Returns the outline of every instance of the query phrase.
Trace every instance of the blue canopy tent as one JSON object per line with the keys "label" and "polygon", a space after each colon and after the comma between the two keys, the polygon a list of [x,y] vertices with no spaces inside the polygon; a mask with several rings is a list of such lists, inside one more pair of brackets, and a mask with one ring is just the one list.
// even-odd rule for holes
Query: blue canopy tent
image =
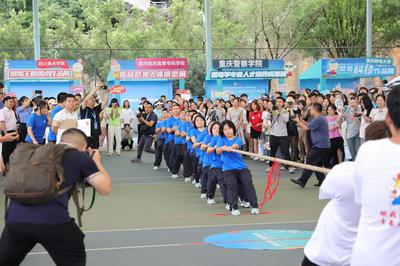
{"label": "blue canopy tent", "polygon": [[207,73],[205,86],[206,96],[210,98],[222,98],[227,99],[231,93],[238,96],[244,93],[248,95],[250,99],[255,99],[266,93],[268,94],[270,90],[270,83],[271,79],[279,79],[282,84],[286,75],[284,60],[214,60],[212,70],[208,73]]}
{"label": "blue canopy tent", "polygon": [[369,78],[380,77],[381,79],[385,79],[385,77],[395,75],[396,71],[396,67],[393,64],[393,60],[388,58],[340,58],[336,59],[321,59],[315,62],[310,68],[300,75],[299,84],[299,88],[318,89],[321,93],[325,94],[334,89],[341,89],[349,91],[356,91],[360,83],[360,78]]}

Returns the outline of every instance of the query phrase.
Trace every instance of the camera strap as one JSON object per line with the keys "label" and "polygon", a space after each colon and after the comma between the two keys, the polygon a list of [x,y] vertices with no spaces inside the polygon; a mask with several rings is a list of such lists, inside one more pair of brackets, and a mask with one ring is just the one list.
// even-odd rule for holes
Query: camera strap
{"label": "camera strap", "polygon": [[[73,190],[72,192],[72,196],[75,206],[76,206],[77,214],[78,225],[82,228],[82,218],[83,212],[89,211],[93,206],[95,201],[96,192],[94,188],[92,186],[92,194],[91,201],[88,208],[87,206],[85,209],[85,196],[86,184],[77,184]],[[79,194],[81,194],[82,204],[83,205],[80,205],[79,201]]]}

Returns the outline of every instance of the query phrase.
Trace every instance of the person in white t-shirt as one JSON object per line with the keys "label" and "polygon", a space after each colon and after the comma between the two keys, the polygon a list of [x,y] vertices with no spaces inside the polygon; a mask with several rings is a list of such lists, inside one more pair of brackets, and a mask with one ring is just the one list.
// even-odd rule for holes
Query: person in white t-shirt
{"label": "person in white t-shirt", "polygon": [[360,149],[355,162],[355,201],[361,204],[361,214],[357,236],[352,255],[351,265],[356,266],[396,266],[400,265],[400,166],[399,162],[400,154],[400,85],[390,91],[387,101],[388,113],[386,116],[386,121],[390,129],[391,138],[381,140],[366,142]]}
{"label": "person in white t-shirt", "polygon": [[121,126],[123,129],[125,125],[128,124],[132,127],[135,116],[135,115],[132,109],[131,109],[129,100],[124,100],[123,105],[123,107],[121,111]]}
{"label": "person in white t-shirt", "polygon": [[382,94],[380,94],[375,97],[375,102],[377,106],[377,108],[373,109],[371,112],[370,116],[373,122],[376,121],[384,121],[386,117],[388,110],[388,109],[385,104],[385,96]]}
{"label": "person in white t-shirt", "polygon": [[60,111],[54,116],[52,124],[52,128],[57,137],[57,139],[56,143],[59,143],[62,133],[66,130],[70,128],[76,128],[78,124],[78,114],[75,110],[76,104],[74,96],[75,95],[69,94],[66,95],[66,100],[64,104],[64,109]]}
{"label": "person in white t-shirt", "polygon": [[[319,218],[318,223],[310,240],[304,249],[305,257],[301,266],[325,265],[334,266],[345,266],[350,264],[353,246],[356,238],[361,206],[354,201],[354,174],[355,162],[344,162],[335,166],[327,176],[320,188],[319,198],[322,200],[326,199],[330,200],[323,210]],[[366,128],[365,137],[366,141],[385,138],[389,135],[387,133],[388,127],[383,121],[373,123]]]}

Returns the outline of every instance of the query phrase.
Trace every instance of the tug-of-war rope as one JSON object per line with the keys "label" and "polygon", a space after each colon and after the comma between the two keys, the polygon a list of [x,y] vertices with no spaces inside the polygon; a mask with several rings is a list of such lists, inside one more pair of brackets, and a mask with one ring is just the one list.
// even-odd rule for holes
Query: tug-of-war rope
{"label": "tug-of-war rope", "polygon": [[273,163],[268,173],[267,180],[267,184],[264,193],[263,197],[263,201],[258,205],[261,210],[265,204],[273,198],[280,184],[280,178],[281,172],[279,164],[283,164],[285,165],[323,173],[325,174],[329,173],[330,169],[297,162],[290,161],[283,159],[247,152],[235,149],[228,148],[228,151],[237,153],[251,157],[256,157],[265,160],[272,161]]}

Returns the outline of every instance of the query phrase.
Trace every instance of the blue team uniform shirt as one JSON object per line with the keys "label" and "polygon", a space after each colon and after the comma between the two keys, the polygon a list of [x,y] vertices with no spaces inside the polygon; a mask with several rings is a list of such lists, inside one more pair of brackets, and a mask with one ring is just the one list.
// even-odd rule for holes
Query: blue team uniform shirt
{"label": "blue team uniform shirt", "polygon": [[[186,122],[181,122],[179,129],[180,132],[181,130],[181,133],[184,132],[187,134],[186,128],[187,130],[187,125],[190,124],[188,121],[184,121]],[[181,141],[181,144],[186,144],[186,136],[184,137],[180,137]]]}
{"label": "blue team uniform shirt", "polygon": [[[190,123],[189,121],[185,126],[185,128],[186,136],[191,137],[190,135],[191,131],[193,128],[193,127]],[[187,150],[190,152],[192,148],[192,144],[191,140],[187,141],[186,140],[185,138],[185,142],[187,145]]]}
{"label": "blue team uniform shirt", "polygon": [[[174,143],[175,144],[184,144],[183,140],[182,142],[182,137],[175,136]],[[180,131],[181,131],[183,122],[180,119],[179,122],[174,124],[177,126],[177,130]]]}
{"label": "blue team uniform shirt", "polygon": [[[171,117],[166,120],[166,122],[165,127],[171,129],[176,125],[177,121],[180,121],[180,118],[177,118]],[[168,142],[173,141],[175,140],[175,136],[173,132],[172,134],[168,134],[167,138],[166,139],[167,144]]]}
{"label": "blue team uniform shirt", "polygon": [[[202,153],[200,161],[202,162],[203,166],[204,167],[211,166],[212,154],[208,154],[205,149]],[[202,143],[207,145],[208,144],[210,143],[213,137],[213,136],[209,134],[208,133],[204,139],[203,139]]]}
{"label": "blue team uniform shirt", "polygon": [[[162,120],[164,121],[158,121],[156,125],[156,129],[160,129],[166,126],[165,125],[166,120]],[[167,134],[166,132],[162,132],[159,137],[159,139],[165,139],[167,138]]]}
{"label": "blue team uniform shirt", "polygon": [[[239,170],[247,168],[247,166],[243,159],[242,155],[238,153],[232,152],[226,152],[224,151],[221,155],[221,159],[223,163],[222,170],[222,171],[235,170]],[[242,147],[243,143],[241,138],[235,137],[233,139],[229,140],[225,137],[220,137],[217,143],[217,148],[219,148],[225,146],[229,146],[229,147],[235,144],[239,145],[239,147]]]}
{"label": "blue team uniform shirt", "polygon": [[[211,153],[211,168],[214,169],[222,169],[223,163],[221,159],[221,155],[217,154],[215,150],[214,152]],[[218,141],[221,136],[213,136],[213,137],[209,145],[209,147],[213,147],[212,148],[216,146]]]}
{"label": "blue team uniform shirt", "polygon": [[[196,142],[201,143],[206,136],[207,136],[208,132],[207,133],[207,128],[206,128],[202,131],[197,130],[198,132],[197,136],[196,137]],[[200,158],[201,155],[203,151],[202,152],[199,145],[197,148],[195,148],[196,157],[199,158]]]}
{"label": "blue team uniform shirt", "polygon": [[[48,137],[48,141],[56,142],[54,141],[56,141],[56,137],[57,137],[53,130],[52,129],[52,125],[50,125],[50,128],[49,133],[47,139]],[[54,117],[57,113],[63,109],[61,106],[58,105],[51,111],[50,116],[51,121],[53,121]]]}
{"label": "blue team uniform shirt", "polygon": [[[38,115],[34,113],[29,116],[29,117],[27,121],[27,127],[31,127],[32,129],[33,134],[36,140],[39,144],[43,144],[44,142],[44,136],[48,121],[47,116],[48,115]],[[33,143],[33,141],[29,135],[28,133],[25,139],[25,141],[29,143]]]}

